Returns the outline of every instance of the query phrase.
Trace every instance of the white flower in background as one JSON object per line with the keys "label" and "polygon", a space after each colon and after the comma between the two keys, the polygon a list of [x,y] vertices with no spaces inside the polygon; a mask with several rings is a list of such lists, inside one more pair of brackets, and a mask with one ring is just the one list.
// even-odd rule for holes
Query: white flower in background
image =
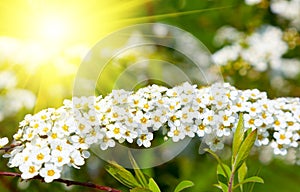
{"label": "white flower in background", "polygon": [[11,89],[15,87],[17,83],[17,79],[14,73],[15,72],[9,71],[1,71],[0,74],[0,90],[5,89]]}
{"label": "white flower in background", "polygon": [[46,183],[49,183],[56,179],[60,178],[61,172],[61,170],[57,168],[54,164],[52,164],[48,163],[50,164],[45,164],[45,167],[41,169],[39,173],[44,179]]}
{"label": "white flower in background", "polygon": [[[283,55],[288,51],[288,45],[283,39],[283,33],[280,28],[268,25],[264,25],[255,30],[252,34],[248,35],[243,35],[243,39],[238,39],[235,41],[231,41],[231,44],[225,46],[213,54],[212,58],[216,64],[221,65],[226,65],[231,62],[235,62],[241,59],[252,66],[259,71],[265,71],[269,68],[273,70],[279,71],[283,71],[284,74],[291,77],[297,75],[299,72],[299,64],[298,60],[294,59],[282,59]],[[292,74],[287,74],[291,68],[296,69],[290,73]],[[290,67],[281,67],[285,64]],[[218,32],[216,38],[217,40],[219,37]]]}
{"label": "white flower in background", "polygon": [[258,4],[263,0],[245,0],[245,3],[249,5],[253,5]]}
{"label": "white flower in background", "polygon": [[219,50],[215,53],[214,53],[212,57],[214,62],[218,65],[225,65],[229,62],[231,62],[235,61],[239,58],[240,54],[240,53],[242,49],[240,45],[229,45],[231,46],[226,46],[223,48]]}
{"label": "white flower in background", "polygon": [[286,19],[291,21],[292,25],[300,29],[300,0],[288,0],[290,1],[284,0],[272,0],[270,5],[271,9],[272,12]]}
{"label": "white flower in background", "polygon": [[215,33],[214,43],[218,46],[224,45],[226,43],[231,43],[239,41],[239,40],[244,38],[244,34],[241,32],[240,32],[235,28],[225,25],[227,26],[223,26],[217,30],[216,35]]}

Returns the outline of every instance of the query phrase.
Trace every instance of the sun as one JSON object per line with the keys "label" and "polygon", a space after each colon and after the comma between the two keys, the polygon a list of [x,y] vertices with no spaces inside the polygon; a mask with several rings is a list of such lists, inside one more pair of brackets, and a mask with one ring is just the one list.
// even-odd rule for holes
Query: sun
{"label": "sun", "polygon": [[43,20],[40,26],[40,36],[43,38],[51,40],[60,40],[66,38],[70,30],[70,28],[69,23],[62,18],[48,18],[44,20]]}
{"label": "sun", "polygon": [[72,38],[72,31],[76,31],[74,26],[74,22],[73,21],[69,19],[68,15],[61,14],[59,15],[48,14],[48,15],[41,16],[38,20],[37,24],[35,28],[36,37],[43,41],[45,41],[55,43],[64,42],[68,41],[69,38]]}

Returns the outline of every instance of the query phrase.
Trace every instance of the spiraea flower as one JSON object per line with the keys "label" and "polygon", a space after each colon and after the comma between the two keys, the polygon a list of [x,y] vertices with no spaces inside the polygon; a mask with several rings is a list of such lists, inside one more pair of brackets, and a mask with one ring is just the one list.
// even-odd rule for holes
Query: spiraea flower
{"label": "spiraea flower", "polygon": [[[286,155],[292,148],[297,148],[300,136],[300,102],[299,98],[280,98],[273,100],[268,99],[266,94],[256,89],[250,90],[239,90],[227,83],[216,83],[210,86],[199,88],[188,83],[171,88],[153,85],[131,92],[123,90],[116,90],[105,97],[76,97],[65,101],[63,106],[57,109],[45,109],[34,115],[26,115],[24,120],[20,124],[20,128],[14,136],[14,143],[19,144],[3,156],[9,158],[8,167],[18,167],[22,174],[22,179],[29,179],[38,175],[44,178],[45,182],[51,182],[61,176],[64,166],[74,167],[78,169],[85,164],[85,159],[89,157],[88,149],[94,144],[98,145],[101,150],[107,150],[119,143],[135,144],[141,147],[150,148],[156,137],[163,137],[166,141],[168,138],[174,142],[179,142],[186,138],[199,138],[208,145],[211,150],[222,150],[227,139],[232,137],[236,128],[239,114],[244,114],[244,124],[246,130],[258,129],[258,135],[255,143],[256,147],[267,146],[272,147],[274,155]],[[5,138],[0,140],[0,147],[8,142]]]}

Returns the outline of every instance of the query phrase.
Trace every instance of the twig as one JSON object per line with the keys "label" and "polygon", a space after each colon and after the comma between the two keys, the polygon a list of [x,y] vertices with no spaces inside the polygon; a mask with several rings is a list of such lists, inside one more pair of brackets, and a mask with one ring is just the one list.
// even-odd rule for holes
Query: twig
{"label": "twig", "polygon": [[4,147],[0,148],[0,152],[1,150],[7,152],[14,148],[22,145],[22,143],[18,143],[16,144],[12,144],[6,147]]}
{"label": "twig", "polygon": [[[103,186],[91,183],[88,183],[76,181],[64,179],[57,179],[53,181],[56,182],[58,182],[66,184],[68,186],[75,185],[92,188],[108,192],[121,192],[123,191],[119,190],[106,186]],[[8,172],[0,172],[0,176],[18,177],[21,177],[21,175],[20,173]],[[41,180],[39,181],[44,182],[43,178],[39,176],[37,176],[29,180]]]}

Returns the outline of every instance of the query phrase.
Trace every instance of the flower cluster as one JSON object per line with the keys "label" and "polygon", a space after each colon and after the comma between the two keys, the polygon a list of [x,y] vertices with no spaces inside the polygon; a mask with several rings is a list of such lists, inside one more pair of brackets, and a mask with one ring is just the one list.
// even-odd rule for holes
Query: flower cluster
{"label": "flower cluster", "polygon": [[0,122],[6,118],[12,116],[16,114],[21,110],[25,108],[26,109],[32,109],[34,106],[36,98],[34,94],[30,91],[25,89],[17,88],[17,80],[16,76],[14,72],[9,70],[5,70],[7,71],[0,71],[0,92],[1,90],[0,97]]}
{"label": "flower cluster", "polygon": [[[300,22],[299,12],[300,6],[300,0],[271,0],[270,4],[270,8],[273,13],[291,22],[291,25],[298,28],[299,30]],[[245,3],[249,5],[255,5],[263,2],[263,0],[245,0]]]}
{"label": "flower cluster", "polygon": [[296,30],[288,30],[284,32],[280,29],[276,27],[268,25],[264,25],[251,34],[249,35],[239,31],[233,27],[225,26],[219,29],[215,37],[215,41],[217,45],[227,45],[225,46],[213,54],[213,59],[216,64],[223,66],[233,63],[242,61],[244,63],[251,66],[256,70],[261,72],[269,70],[279,71],[285,76],[292,78],[296,77],[299,73],[300,69],[300,61],[295,58],[283,58],[283,55],[287,53],[289,47],[293,49],[296,45],[295,40],[297,32]]}
{"label": "flower cluster", "polygon": [[[221,65],[226,65],[227,63],[237,61],[238,59],[242,59],[259,71],[265,71],[269,66],[273,69],[279,69],[282,63],[282,56],[288,49],[287,43],[283,41],[283,32],[278,28],[271,26],[263,26],[255,32],[249,36],[242,38],[244,35],[238,32],[234,29],[229,28],[227,31],[234,31],[234,36],[228,34],[231,38],[235,36],[238,37],[231,40],[232,44],[227,46],[216,52],[213,56],[215,63]],[[224,28],[218,33],[224,35]],[[226,36],[222,38],[227,38]],[[276,47],[276,49],[273,48]]]}
{"label": "flower cluster", "polygon": [[273,100],[268,99],[266,93],[256,89],[250,90],[239,90],[227,83],[216,83],[208,87],[197,88],[197,86],[186,83],[172,88],[154,85],[142,88],[135,92],[120,90],[114,90],[105,97],[75,97],[71,100],[66,100],[63,106],[57,109],[46,109],[34,115],[27,115],[20,125],[20,129],[14,136],[15,142],[21,144],[5,155],[9,160],[9,167],[19,167],[23,179],[28,179],[40,174],[46,182],[50,182],[60,177],[63,166],[66,165],[78,168],[84,164],[85,158],[89,157],[88,149],[93,144],[98,144],[102,150],[115,146],[116,142],[135,143],[139,146],[150,147],[156,133],[162,129],[166,129],[165,136],[175,142],[188,138],[199,137],[213,150],[223,149],[225,139],[231,137],[235,130],[239,113],[244,113],[245,126],[246,130],[258,129],[258,135],[255,146],[272,146],[275,155],[285,155],[292,148],[297,148],[300,135],[299,125],[300,121],[300,98],[281,98]]}

